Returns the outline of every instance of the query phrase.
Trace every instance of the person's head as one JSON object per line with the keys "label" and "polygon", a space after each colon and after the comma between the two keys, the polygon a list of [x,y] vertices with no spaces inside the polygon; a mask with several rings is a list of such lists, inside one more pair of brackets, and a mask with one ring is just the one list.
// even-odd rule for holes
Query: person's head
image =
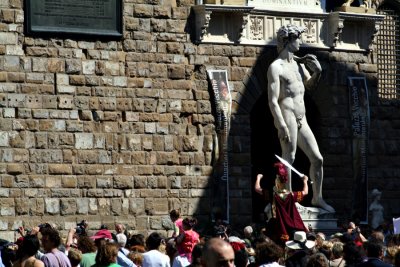
{"label": "person's head", "polygon": [[192,251],[192,265],[197,266],[201,266],[201,262],[202,254],[204,248],[203,244],[199,244],[201,243],[195,245]]}
{"label": "person's head", "polygon": [[23,238],[21,246],[18,247],[17,256],[19,258],[32,256],[36,254],[40,247],[40,243],[38,237],[35,235],[27,235]]}
{"label": "person's head", "polygon": [[125,231],[125,227],[124,225],[120,223],[116,223],[115,226],[115,230],[117,233],[118,234],[123,233]]}
{"label": "person's head", "polygon": [[237,250],[239,251],[235,251],[234,256],[234,266],[237,267],[246,267],[248,264],[248,255],[246,251],[247,250]]}
{"label": "person's head", "polygon": [[280,53],[284,48],[289,47],[287,48],[291,50],[291,52],[299,51],[299,46],[301,43],[301,35],[305,30],[305,28],[299,26],[293,25],[286,25],[288,26],[283,26],[277,30],[277,45],[278,53]]}
{"label": "person's head", "polygon": [[184,228],[184,230],[188,230],[193,229],[193,227],[197,224],[197,220],[194,218],[185,218],[182,222],[182,224]]}
{"label": "person's head", "polygon": [[285,185],[288,180],[288,173],[286,168],[285,165],[280,162],[278,162],[274,164],[274,166],[276,170],[276,177],[275,182],[276,186],[278,189],[282,189],[285,188]]}
{"label": "person's head", "polygon": [[42,238],[41,239],[42,244],[43,248],[46,252],[50,252],[52,249],[57,248],[59,247],[61,243],[61,239],[59,234],[58,231],[52,228],[43,228],[41,231]]}
{"label": "person's head", "polygon": [[332,254],[334,259],[335,259],[339,258],[343,256],[343,243],[339,242],[334,242],[332,248]]}
{"label": "person's head", "polygon": [[82,253],[81,251],[77,249],[71,248],[68,252],[68,258],[70,261],[72,267],[75,267],[79,265],[82,259]]}
{"label": "person's head", "polygon": [[384,253],[385,247],[383,243],[378,241],[369,241],[367,244],[366,249],[367,247],[367,256],[370,257],[383,259]]}
{"label": "person's head", "polygon": [[250,226],[246,226],[243,231],[244,231],[244,234],[245,238],[249,238],[251,237],[253,232],[253,228]]}
{"label": "person's head", "polygon": [[90,238],[86,236],[82,236],[78,239],[77,243],[78,249],[83,253],[87,253],[96,252],[97,249],[93,240]]}
{"label": "person's head", "polygon": [[234,251],[230,244],[223,240],[219,238],[211,238],[206,244],[203,251],[202,260],[202,265],[208,267],[216,267],[220,266],[229,267],[234,267],[234,258],[235,256]]}
{"label": "person's head", "polygon": [[174,209],[172,210],[171,210],[169,214],[170,216],[171,221],[174,222],[178,219],[179,219],[180,215],[180,214],[179,210]]}
{"label": "person's head", "polygon": [[275,242],[269,241],[271,242],[264,242],[257,244],[256,249],[256,260],[258,264],[259,265],[271,263],[276,262],[283,256],[284,252],[282,248],[274,243]]}
{"label": "person's head", "polygon": [[156,232],[152,232],[148,237],[146,241],[146,247],[148,251],[153,250],[158,250],[164,239],[162,235]]}
{"label": "person's head", "polygon": [[129,253],[127,257],[137,266],[142,266],[143,261],[143,257],[142,253],[134,251],[133,251]]}
{"label": "person's head", "polygon": [[380,231],[373,231],[370,236],[369,239],[369,241],[380,242],[384,242],[385,237],[383,233]]}
{"label": "person's head", "polygon": [[134,236],[133,234],[129,240],[128,245],[132,247],[135,246],[140,245],[138,246],[143,246],[144,248],[145,244],[145,239],[144,235],[140,234],[134,234]]}
{"label": "person's head", "polygon": [[108,242],[103,239],[100,245],[96,255],[95,262],[96,260],[96,265],[99,265],[106,266],[117,261],[117,257],[119,249],[118,245],[114,243]]}
{"label": "person's head", "polygon": [[317,253],[311,256],[310,257],[306,266],[307,267],[328,267],[329,265],[329,264],[328,260],[324,254],[320,253]]}
{"label": "person's head", "polygon": [[120,233],[116,235],[117,242],[120,247],[125,247],[125,246],[127,242],[127,238],[125,234],[121,233]]}

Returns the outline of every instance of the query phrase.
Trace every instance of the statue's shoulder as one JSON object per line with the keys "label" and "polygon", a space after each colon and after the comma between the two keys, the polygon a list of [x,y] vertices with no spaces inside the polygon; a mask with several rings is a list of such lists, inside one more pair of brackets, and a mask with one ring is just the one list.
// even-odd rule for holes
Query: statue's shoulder
{"label": "statue's shoulder", "polygon": [[282,60],[278,58],[279,59],[274,60],[270,65],[268,69],[269,72],[280,72],[282,69]]}

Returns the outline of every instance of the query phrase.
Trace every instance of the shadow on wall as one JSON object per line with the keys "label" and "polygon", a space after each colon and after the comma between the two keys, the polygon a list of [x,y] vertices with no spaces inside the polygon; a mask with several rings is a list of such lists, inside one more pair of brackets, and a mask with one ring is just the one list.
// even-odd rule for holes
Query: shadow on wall
{"label": "shadow on wall", "polygon": [[[281,154],[280,146],[267,100],[267,71],[269,66],[278,55],[275,47],[267,46],[263,48],[251,48],[259,51],[254,55],[257,56],[254,66],[240,79],[232,79],[232,71],[228,71],[234,100],[232,104],[233,110],[229,140],[229,206],[230,223],[239,229],[252,222],[261,222],[265,220],[262,216],[265,205],[265,200],[254,192],[253,188],[256,175],[260,171],[267,178],[263,180],[265,188],[272,189],[274,173],[273,165],[276,160],[273,154]],[[221,175],[219,166],[214,166],[214,174],[209,181],[210,198],[202,198],[201,202],[207,203],[200,203],[195,215],[203,221],[218,218],[218,212],[223,219],[227,219],[227,205],[226,183],[220,179]],[[308,121],[318,140],[320,119],[320,113],[313,97],[313,93],[306,92],[305,99]],[[310,165],[308,160],[301,150],[298,150],[294,166],[307,173]],[[301,183],[299,179],[293,179],[293,189],[301,188]],[[205,216],[200,208],[208,205],[210,214]],[[214,119],[216,114],[215,109],[215,100],[211,97]],[[301,50],[299,56],[313,51]],[[310,203],[311,195],[305,200],[305,204]],[[214,95],[209,83],[209,95]],[[196,69],[205,72],[205,67]],[[234,57],[230,56],[231,63]]]}

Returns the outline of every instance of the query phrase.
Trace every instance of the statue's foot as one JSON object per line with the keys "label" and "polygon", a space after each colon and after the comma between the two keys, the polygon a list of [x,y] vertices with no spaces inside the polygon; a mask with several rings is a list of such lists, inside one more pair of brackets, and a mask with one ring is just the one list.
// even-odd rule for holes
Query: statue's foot
{"label": "statue's foot", "polygon": [[322,198],[318,199],[312,199],[311,204],[312,202],[312,205],[319,207],[326,210],[327,211],[331,213],[335,213],[335,209],[331,206],[326,203]]}

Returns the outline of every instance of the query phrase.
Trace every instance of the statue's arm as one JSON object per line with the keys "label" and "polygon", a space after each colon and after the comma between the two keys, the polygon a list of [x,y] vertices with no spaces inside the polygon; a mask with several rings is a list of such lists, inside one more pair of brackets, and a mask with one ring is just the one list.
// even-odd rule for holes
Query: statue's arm
{"label": "statue's arm", "polygon": [[278,134],[279,138],[283,140],[289,138],[288,129],[282,113],[281,109],[279,105],[280,85],[280,74],[281,70],[277,65],[271,64],[268,70],[267,76],[268,78],[268,101],[269,107],[274,118],[275,125],[278,130]]}
{"label": "statue's arm", "polygon": [[[316,87],[317,86],[321,76],[322,68],[320,64],[315,55],[307,54],[304,58],[304,64],[300,64],[303,70],[304,74],[304,80],[305,88],[308,89],[312,89]],[[310,75],[309,70],[308,72],[307,68],[311,69],[312,75]]]}

